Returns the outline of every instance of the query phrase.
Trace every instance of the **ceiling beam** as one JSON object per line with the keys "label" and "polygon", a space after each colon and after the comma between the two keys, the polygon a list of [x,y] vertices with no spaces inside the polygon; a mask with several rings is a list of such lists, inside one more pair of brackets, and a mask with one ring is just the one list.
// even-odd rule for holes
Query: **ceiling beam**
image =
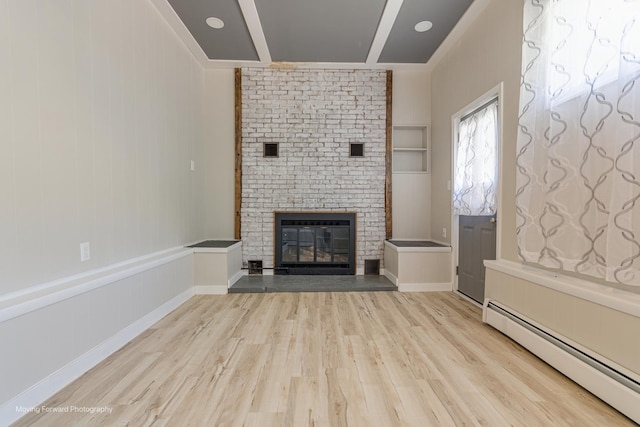
{"label": "ceiling beam", "polygon": [[258,55],[260,62],[270,64],[272,61],[269,50],[254,0],[238,0],[246,24],[251,36],[253,43]]}
{"label": "ceiling beam", "polygon": [[388,0],[386,4],[379,24],[365,64],[371,65],[377,63],[393,26],[403,3],[403,0]]}

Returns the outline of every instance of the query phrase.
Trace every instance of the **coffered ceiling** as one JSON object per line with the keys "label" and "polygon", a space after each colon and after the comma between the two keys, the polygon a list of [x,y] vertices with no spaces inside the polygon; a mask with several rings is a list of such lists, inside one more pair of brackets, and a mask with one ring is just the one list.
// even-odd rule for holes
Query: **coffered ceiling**
{"label": "coffered ceiling", "polygon": [[[474,0],[151,0],[158,10],[199,60],[206,66],[259,66],[315,64],[335,67],[380,68],[401,64],[418,65],[426,64],[471,6]],[[429,30],[420,32],[420,26]]]}

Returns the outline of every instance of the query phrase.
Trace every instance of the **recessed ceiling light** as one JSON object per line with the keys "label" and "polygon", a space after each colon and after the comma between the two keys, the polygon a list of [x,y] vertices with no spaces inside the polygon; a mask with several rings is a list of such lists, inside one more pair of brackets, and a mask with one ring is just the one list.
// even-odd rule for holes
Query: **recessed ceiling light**
{"label": "recessed ceiling light", "polygon": [[206,24],[215,29],[220,29],[224,27],[224,22],[220,19],[216,17],[210,17],[206,19]]}
{"label": "recessed ceiling light", "polygon": [[417,23],[414,28],[416,32],[425,32],[431,29],[433,25],[434,24],[430,21],[427,20]]}

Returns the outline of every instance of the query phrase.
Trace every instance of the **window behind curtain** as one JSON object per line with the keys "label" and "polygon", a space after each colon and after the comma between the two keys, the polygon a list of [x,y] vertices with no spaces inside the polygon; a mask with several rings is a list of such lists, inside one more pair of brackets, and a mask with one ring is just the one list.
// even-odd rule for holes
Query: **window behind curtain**
{"label": "window behind curtain", "polygon": [[588,275],[625,285],[640,286],[640,0],[525,0],[522,72],[516,166],[516,202],[518,249],[522,260],[549,267]]}
{"label": "window behind curtain", "polygon": [[460,119],[458,127],[458,142],[456,148],[454,179],[453,213],[457,215],[492,215],[496,213],[497,171],[498,123],[497,99],[495,99]]}

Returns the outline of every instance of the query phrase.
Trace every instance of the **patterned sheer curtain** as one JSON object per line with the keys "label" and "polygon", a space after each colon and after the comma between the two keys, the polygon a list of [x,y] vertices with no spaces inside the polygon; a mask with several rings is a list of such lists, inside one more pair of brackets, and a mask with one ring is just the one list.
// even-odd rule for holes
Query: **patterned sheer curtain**
{"label": "patterned sheer curtain", "polygon": [[483,106],[477,111],[461,119],[458,128],[458,144],[456,150],[456,164],[454,176],[453,213],[459,215],[493,215],[496,211],[496,157],[498,132],[497,121],[497,99]]}
{"label": "patterned sheer curtain", "polygon": [[522,70],[517,158],[516,206],[519,255],[523,260],[549,267],[588,275],[625,285],[640,286],[640,0],[525,0]]}

